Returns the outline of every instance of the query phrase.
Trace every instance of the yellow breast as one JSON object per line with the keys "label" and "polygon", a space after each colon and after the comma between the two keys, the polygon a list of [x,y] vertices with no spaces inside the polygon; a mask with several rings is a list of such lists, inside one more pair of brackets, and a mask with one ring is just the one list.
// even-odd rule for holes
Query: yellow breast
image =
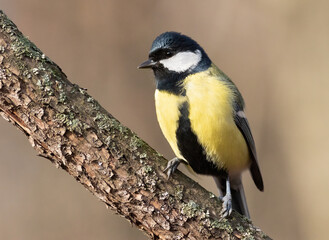
{"label": "yellow breast", "polygon": [[178,125],[179,115],[180,117],[179,107],[185,99],[185,97],[175,95],[166,91],[162,91],[156,90],[155,92],[155,96],[156,112],[158,121],[161,129],[165,137],[169,143],[175,154],[179,159],[184,159],[179,150],[177,145],[176,132]]}
{"label": "yellow breast", "polygon": [[234,97],[232,92],[228,85],[224,82],[219,80],[221,74],[215,65],[206,71],[192,75],[186,78],[183,83],[186,92],[186,96],[180,96],[164,91],[156,90],[155,94],[156,112],[160,127],[165,137],[178,158],[185,160],[177,145],[176,131],[178,127],[178,122],[180,115],[179,107],[183,102],[187,101],[189,106],[189,118],[192,130],[197,137],[199,142],[207,154],[207,159],[215,164],[219,169],[223,168],[227,169],[230,173],[239,172],[250,165],[250,160],[249,151],[243,136],[234,121],[232,103]]}
{"label": "yellow breast", "polygon": [[189,111],[189,117],[192,129],[197,136],[199,141],[204,148],[210,160],[214,162],[219,168],[225,168],[232,172],[236,171],[238,172],[249,166],[250,160],[248,148],[244,138],[234,121],[233,114],[232,101],[234,97],[228,85],[218,79],[220,72],[214,65],[207,71],[191,75],[184,82],[186,93],[190,108]]}

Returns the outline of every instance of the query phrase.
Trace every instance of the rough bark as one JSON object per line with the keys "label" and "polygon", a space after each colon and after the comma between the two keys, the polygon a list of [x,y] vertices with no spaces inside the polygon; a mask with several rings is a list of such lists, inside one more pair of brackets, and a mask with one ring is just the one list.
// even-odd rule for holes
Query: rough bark
{"label": "rough bark", "polygon": [[57,166],[65,170],[111,209],[122,215],[155,239],[270,239],[247,219],[234,212],[228,219],[220,219],[221,203],[215,196],[178,171],[168,181],[163,169],[166,164],[166,160],[131,131],[102,108],[94,98],[87,94],[86,90],[68,81],[66,76],[57,65],[47,57],[17,29],[4,13],[0,10],[0,114],[7,120],[23,131],[40,156],[47,158]]}

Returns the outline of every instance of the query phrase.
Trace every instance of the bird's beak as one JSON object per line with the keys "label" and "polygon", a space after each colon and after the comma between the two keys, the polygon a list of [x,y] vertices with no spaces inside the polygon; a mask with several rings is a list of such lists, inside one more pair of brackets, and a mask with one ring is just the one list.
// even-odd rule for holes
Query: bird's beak
{"label": "bird's beak", "polygon": [[142,69],[151,68],[157,64],[158,63],[152,60],[148,59],[148,60],[144,62],[138,66],[138,69]]}

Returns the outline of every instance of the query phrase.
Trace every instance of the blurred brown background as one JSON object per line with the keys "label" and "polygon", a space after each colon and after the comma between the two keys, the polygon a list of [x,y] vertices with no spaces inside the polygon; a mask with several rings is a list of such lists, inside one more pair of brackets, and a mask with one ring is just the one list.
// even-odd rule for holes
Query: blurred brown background
{"label": "blurred brown background", "polygon": [[[147,58],[147,53],[154,38],[162,32],[169,30],[180,31],[196,39],[206,50],[214,62],[234,80],[243,94],[247,104],[247,113],[257,145],[259,159],[265,182],[265,192],[260,194],[254,186],[248,173],[244,174],[245,189],[253,221],[274,239],[324,239],[327,234],[329,219],[329,129],[329,2],[324,0],[312,1],[297,0],[261,1],[214,0],[210,1],[182,0],[155,1],[63,0],[54,1],[36,0],[0,0],[0,7],[39,48],[62,68],[71,81],[85,88],[110,112],[168,158],[174,156],[162,135],[156,121],[153,98],[154,86],[152,72],[136,70],[137,65]],[[0,239],[101,239],[148,239],[145,235],[122,218],[107,210],[104,205],[88,192],[70,176],[47,161],[38,157],[22,133],[0,118]],[[193,175],[202,185],[217,194],[215,187],[211,179]]]}

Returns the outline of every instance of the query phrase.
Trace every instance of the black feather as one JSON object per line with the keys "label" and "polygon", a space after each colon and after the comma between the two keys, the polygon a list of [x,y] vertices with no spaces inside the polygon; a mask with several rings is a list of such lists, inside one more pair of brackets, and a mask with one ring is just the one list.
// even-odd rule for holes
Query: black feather
{"label": "black feather", "polygon": [[260,191],[264,191],[264,187],[261,173],[258,164],[255,145],[254,141],[247,119],[238,115],[237,112],[242,111],[244,111],[241,109],[236,109],[236,112],[234,116],[235,123],[239,129],[247,143],[250,153],[252,162],[251,163],[250,170],[252,178],[255,184]]}

